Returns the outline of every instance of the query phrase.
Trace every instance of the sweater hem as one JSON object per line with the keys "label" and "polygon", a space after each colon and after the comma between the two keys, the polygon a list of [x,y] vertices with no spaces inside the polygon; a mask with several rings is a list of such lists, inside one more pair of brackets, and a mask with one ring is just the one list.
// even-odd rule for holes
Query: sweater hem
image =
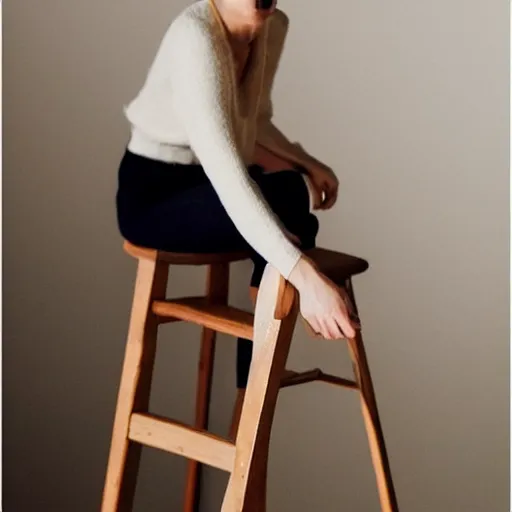
{"label": "sweater hem", "polygon": [[173,163],[185,165],[199,164],[199,162],[190,148],[163,143],[152,140],[135,128],[134,127],[127,147],[130,152],[141,156],[167,163]]}

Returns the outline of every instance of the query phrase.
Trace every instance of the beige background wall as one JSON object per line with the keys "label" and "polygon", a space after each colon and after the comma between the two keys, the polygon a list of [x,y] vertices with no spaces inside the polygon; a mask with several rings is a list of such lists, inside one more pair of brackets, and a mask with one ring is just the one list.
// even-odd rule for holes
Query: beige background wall
{"label": "beige background wall", "polygon": [[[293,22],[275,93],[278,120],[291,136],[333,165],[341,179],[341,198],[333,213],[323,214],[320,244],[369,258],[373,269],[355,282],[400,503],[404,512],[505,512],[508,508],[508,102],[508,3],[473,0],[303,1],[281,0]],[[115,171],[128,133],[120,108],[136,93],[167,24],[187,2],[183,0],[88,0],[16,0],[5,2],[4,169],[4,507],[6,512],[90,512],[98,509],[127,324],[135,266],[122,252],[114,218]],[[270,511],[369,512],[378,510],[373,475],[356,397],[334,389],[313,385],[283,392],[275,427],[270,475]],[[190,421],[198,329],[188,326],[165,327],[157,371],[153,410]],[[144,458],[137,510],[146,512],[180,511],[184,462],[150,451]],[[328,369],[348,374],[350,368],[342,346],[312,342],[298,328],[290,365],[303,368],[324,364]],[[214,396],[213,430],[225,433],[233,395],[233,342],[220,344]],[[189,269],[173,277],[173,294],[200,292],[203,274]],[[209,471],[205,484],[208,512],[218,510],[224,476]],[[247,264],[234,269],[233,302],[246,305]]]}

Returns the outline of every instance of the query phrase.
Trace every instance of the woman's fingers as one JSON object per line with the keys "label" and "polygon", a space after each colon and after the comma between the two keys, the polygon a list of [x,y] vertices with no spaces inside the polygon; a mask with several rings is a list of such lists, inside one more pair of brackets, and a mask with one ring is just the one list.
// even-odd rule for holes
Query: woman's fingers
{"label": "woman's fingers", "polygon": [[355,328],[340,309],[339,314],[332,315],[328,317],[312,317],[305,320],[313,332],[312,334],[319,336],[328,340],[335,340],[347,338],[351,338],[355,336]]}
{"label": "woman's fingers", "polygon": [[327,210],[333,207],[335,204],[337,200],[338,195],[336,189],[335,191],[331,192],[330,191],[328,195],[327,193],[326,201],[324,202],[323,209]]}
{"label": "woman's fingers", "polygon": [[310,334],[314,336],[319,336],[329,340],[335,340],[348,338],[350,339],[356,337],[356,331],[361,329],[357,316],[349,311],[349,306],[345,302],[340,292],[338,305],[328,314],[316,314],[306,315],[304,318],[311,331]]}
{"label": "woman's fingers", "polygon": [[308,189],[310,200],[311,206],[313,210],[317,210],[321,207],[323,200],[323,193],[321,188],[319,188],[309,175],[304,175],[304,180]]}
{"label": "woman's fingers", "polygon": [[331,208],[336,203],[338,194],[338,184],[333,184],[325,183],[324,193],[325,195],[323,203],[321,207],[322,209],[327,210]]}
{"label": "woman's fingers", "polygon": [[344,338],[344,334],[342,330],[334,318],[330,318],[326,320],[325,325],[326,326],[329,337],[328,339],[335,340]]}
{"label": "woman's fingers", "polygon": [[350,338],[354,338],[356,334],[355,328],[350,319],[348,311],[346,307],[343,302],[343,305],[340,304],[340,306],[336,313],[335,318],[336,322],[342,330],[344,337]]}
{"label": "woman's fingers", "polygon": [[311,335],[315,337],[321,337],[325,339],[332,340],[342,338],[343,334],[340,328],[332,318],[311,317],[304,320],[309,328]]}
{"label": "woman's fingers", "polygon": [[339,288],[306,259],[300,260],[299,265],[302,261],[302,267],[297,267],[302,273],[295,278],[294,274],[291,275],[291,282],[299,290],[300,298],[300,310],[304,319],[312,330],[327,339],[354,338],[356,334],[357,325],[352,319],[349,311],[350,303],[344,301],[348,298],[345,291]]}
{"label": "woman's fingers", "polygon": [[323,335],[321,326],[317,318],[313,317],[310,318],[306,319],[305,319],[312,331],[312,334],[317,335]]}
{"label": "woman's fingers", "polygon": [[319,326],[315,330],[316,333],[328,340],[336,340],[355,337],[356,331],[350,320],[348,320],[341,312],[338,316],[329,317],[329,318],[320,319],[317,324]]}

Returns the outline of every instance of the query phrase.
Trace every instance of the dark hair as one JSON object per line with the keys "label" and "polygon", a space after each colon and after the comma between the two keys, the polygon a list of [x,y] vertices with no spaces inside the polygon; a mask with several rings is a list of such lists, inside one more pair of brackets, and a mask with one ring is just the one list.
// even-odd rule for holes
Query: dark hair
{"label": "dark hair", "polygon": [[262,10],[268,10],[273,6],[274,2],[273,0],[256,0],[256,8]]}

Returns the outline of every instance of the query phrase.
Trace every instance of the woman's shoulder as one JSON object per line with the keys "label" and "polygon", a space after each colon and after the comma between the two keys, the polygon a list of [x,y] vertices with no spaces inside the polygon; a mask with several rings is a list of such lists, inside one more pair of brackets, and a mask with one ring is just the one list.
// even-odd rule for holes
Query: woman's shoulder
{"label": "woman's shoulder", "polygon": [[229,65],[227,60],[222,52],[223,42],[215,23],[208,0],[201,0],[189,6],[178,15],[170,25],[163,39],[160,49],[156,58],[154,67],[162,70],[167,76],[170,71],[176,72],[175,68],[184,69],[192,67],[211,67],[214,62],[215,72],[220,76],[227,73],[225,67]]}

